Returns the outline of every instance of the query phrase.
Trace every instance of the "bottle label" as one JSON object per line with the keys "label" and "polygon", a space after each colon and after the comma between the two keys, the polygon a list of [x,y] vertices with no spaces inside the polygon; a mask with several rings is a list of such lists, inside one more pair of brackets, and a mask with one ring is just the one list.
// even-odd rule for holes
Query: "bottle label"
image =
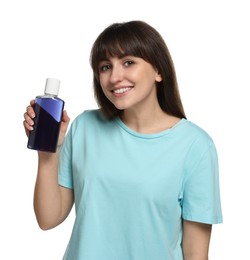
{"label": "bottle label", "polygon": [[58,122],[62,121],[61,120],[62,112],[64,104],[64,103],[65,102],[58,98],[36,98],[36,103],[48,113]]}

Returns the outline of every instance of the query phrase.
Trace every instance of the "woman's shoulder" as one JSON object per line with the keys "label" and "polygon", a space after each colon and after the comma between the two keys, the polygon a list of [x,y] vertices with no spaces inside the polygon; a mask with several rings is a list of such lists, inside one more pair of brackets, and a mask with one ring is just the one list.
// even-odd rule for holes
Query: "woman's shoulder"
{"label": "woman's shoulder", "polygon": [[73,123],[88,122],[93,121],[104,121],[106,120],[101,110],[102,109],[88,109],[90,110],[85,110],[78,115],[74,120]]}
{"label": "woman's shoulder", "polygon": [[78,115],[73,121],[71,126],[73,129],[82,128],[93,128],[97,127],[99,128],[103,127],[108,124],[112,123],[111,121],[106,118],[101,109],[92,109],[88,110],[85,110]]}
{"label": "woman's shoulder", "polygon": [[214,143],[212,138],[208,132],[203,128],[199,125],[187,119],[182,119],[183,124],[182,122],[181,126],[183,135],[198,143],[205,145],[205,144],[210,145]]}

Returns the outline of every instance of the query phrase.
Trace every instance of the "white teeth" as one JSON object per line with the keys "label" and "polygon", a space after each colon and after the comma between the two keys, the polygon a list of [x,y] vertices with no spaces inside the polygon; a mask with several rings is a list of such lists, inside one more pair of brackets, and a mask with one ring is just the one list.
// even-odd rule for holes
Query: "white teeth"
{"label": "white teeth", "polygon": [[128,91],[132,88],[127,87],[123,88],[117,89],[113,91],[114,93],[119,94],[120,94]]}

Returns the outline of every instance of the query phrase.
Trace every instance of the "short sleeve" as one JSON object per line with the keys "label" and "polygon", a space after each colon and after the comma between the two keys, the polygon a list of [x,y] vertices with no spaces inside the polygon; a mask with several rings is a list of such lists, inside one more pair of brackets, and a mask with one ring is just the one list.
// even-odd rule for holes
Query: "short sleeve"
{"label": "short sleeve", "polygon": [[73,182],[72,163],[72,137],[71,139],[72,134],[72,130],[71,128],[65,138],[64,142],[61,148],[60,155],[59,166],[58,181],[59,185],[60,185],[67,188],[73,189]]}
{"label": "short sleeve", "polygon": [[218,161],[217,152],[213,142],[211,141],[205,144],[202,142],[195,146],[190,153],[189,160],[190,161],[183,184],[182,213],[182,217],[186,220],[210,224],[222,223],[222,218],[220,197],[219,182],[219,178]]}

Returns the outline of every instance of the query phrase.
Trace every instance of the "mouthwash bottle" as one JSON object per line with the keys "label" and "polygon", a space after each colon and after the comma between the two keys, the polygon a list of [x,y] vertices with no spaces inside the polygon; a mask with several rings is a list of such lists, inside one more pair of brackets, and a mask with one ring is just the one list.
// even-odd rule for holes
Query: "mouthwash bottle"
{"label": "mouthwash bottle", "polygon": [[49,152],[56,152],[57,145],[60,127],[64,105],[64,101],[58,97],[57,98],[60,86],[60,81],[49,77],[46,81],[44,95],[38,96],[35,98],[35,102],[34,109],[35,115],[33,129],[29,135],[27,148],[31,149]]}

